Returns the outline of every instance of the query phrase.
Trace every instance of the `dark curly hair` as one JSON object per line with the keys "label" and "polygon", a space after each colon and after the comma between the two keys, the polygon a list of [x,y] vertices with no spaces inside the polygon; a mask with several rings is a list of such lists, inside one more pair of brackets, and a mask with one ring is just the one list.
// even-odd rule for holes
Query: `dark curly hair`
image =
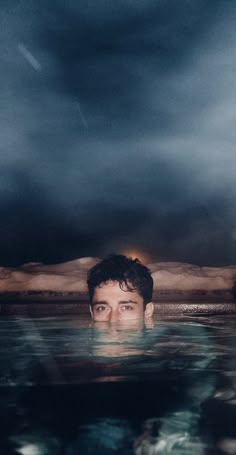
{"label": "dark curly hair", "polygon": [[97,264],[88,271],[87,284],[88,285],[90,301],[92,301],[95,287],[108,281],[118,281],[122,290],[136,291],[143,297],[144,305],[152,301],[153,281],[150,270],[137,259],[133,259],[122,255],[112,254]]}

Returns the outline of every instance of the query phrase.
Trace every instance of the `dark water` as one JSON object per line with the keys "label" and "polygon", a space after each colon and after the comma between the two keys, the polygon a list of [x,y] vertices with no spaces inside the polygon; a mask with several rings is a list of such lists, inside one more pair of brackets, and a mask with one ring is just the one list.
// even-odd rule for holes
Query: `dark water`
{"label": "dark water", "polygon": [[157,318],[145,325],[141,322],[127,325],[110,325],[102,324],[92,325],[90,320],[76,317],[20,318],[0,318],[0,395],[1,399],[0,416],[1,439],[0,444],[0,454],[44,455],[53,454],[79,455],[96,454],[122,454],[126,455],[183,454],[236,454],[236,321],[233,315],[213,317]]}

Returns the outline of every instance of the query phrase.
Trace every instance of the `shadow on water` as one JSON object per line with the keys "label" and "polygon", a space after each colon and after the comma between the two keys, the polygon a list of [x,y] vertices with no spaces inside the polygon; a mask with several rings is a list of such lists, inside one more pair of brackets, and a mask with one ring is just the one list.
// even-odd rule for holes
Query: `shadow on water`
{"label": "shadow on water", "polygon": [[92,325],[88,322],[62,318],[41,318],[35,321],[19,319],[13,321],[5,320],[2,325],[3,331],[8,332],[9,351],[1,354],[2,366],[0,396],[1,401],[0,416],[1,435],[0,452],[7,455],[20,454],[24,455],[59,454],[74,455],[125,454],[147,455],[162,454],[219,454],[236,453],[236,360],[234,352],[236,338],[234,321],[224,318],[203,319],[187,318],[178,321],[169,319],[141,325],[123,326]]}

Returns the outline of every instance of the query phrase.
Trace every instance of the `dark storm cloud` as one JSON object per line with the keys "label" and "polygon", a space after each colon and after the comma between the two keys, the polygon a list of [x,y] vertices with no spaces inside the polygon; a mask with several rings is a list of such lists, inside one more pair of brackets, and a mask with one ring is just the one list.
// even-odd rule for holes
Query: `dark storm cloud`
{"label": "dark storm cloud", "polygon": [[179,260],[211,264],[236,262],[235,240],[236,236],[235,201],[235,104],[236,90],[235,75],[236,34],[234,25],[236,13],[233,3],[222,1],[184,1],[178,2],[154,1],[70,1],[38,2],[30,0],[26,2],[3,2],[1,36],[1,85],[3,89],[1,97],[1,155],[0,159],[1,263],[12,264],[32,260],[53,262],[87,255],[98,256],[112,251],[136,248],[148,253],[150,259]]}
{"label": "dark storm cloud", "polygon": [[[47,7],[45,17],[39,35],[39,43],[57,60],[57,73],[56,86],[60,93],[64,92],[74,100],[78,97],[90,117],[94,117],[91,127],[99,130],[116,129],[127,128],[130,134],[133,128],[135,135],[141,127],[142,133],[155,129],[162,131],[164,127],[169,129],[175,122],[174,115],[165,108],[170,102],[170,96],[178,97],[170,83],[165,84],[166,76],[181,68],[184,60],[188,59],[196,42],[214,22],[219,11],[222,15],[222,2],[216,1],[213,10],[209,2],[181,0],[181,2],[151,1],[143,2],[137,1],[119,2],[102,1],[86,2],[72,2],[65,7],[64,2],[55,2]],[[177,99],[178,105],[186,109],[188,103]],[[192,104],[198,104],[198,96],[194,95],[192,100]],[[153,106],[150,101],[155,96]]]}

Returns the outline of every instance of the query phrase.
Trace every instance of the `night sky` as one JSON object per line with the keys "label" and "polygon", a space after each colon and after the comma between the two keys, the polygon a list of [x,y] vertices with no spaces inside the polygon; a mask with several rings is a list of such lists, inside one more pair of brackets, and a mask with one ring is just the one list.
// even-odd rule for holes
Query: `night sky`
{"label": "night sky", "polygon": [[236,2],[228,0],[150,0],[2,0],[0,17],[1,93],[0,213],[0,265],[15,266],[31,261],[54,263],[86,256],[102,257],[112,252],[137,253],[147,261],[180,261],[206,265],[236,264]]}

